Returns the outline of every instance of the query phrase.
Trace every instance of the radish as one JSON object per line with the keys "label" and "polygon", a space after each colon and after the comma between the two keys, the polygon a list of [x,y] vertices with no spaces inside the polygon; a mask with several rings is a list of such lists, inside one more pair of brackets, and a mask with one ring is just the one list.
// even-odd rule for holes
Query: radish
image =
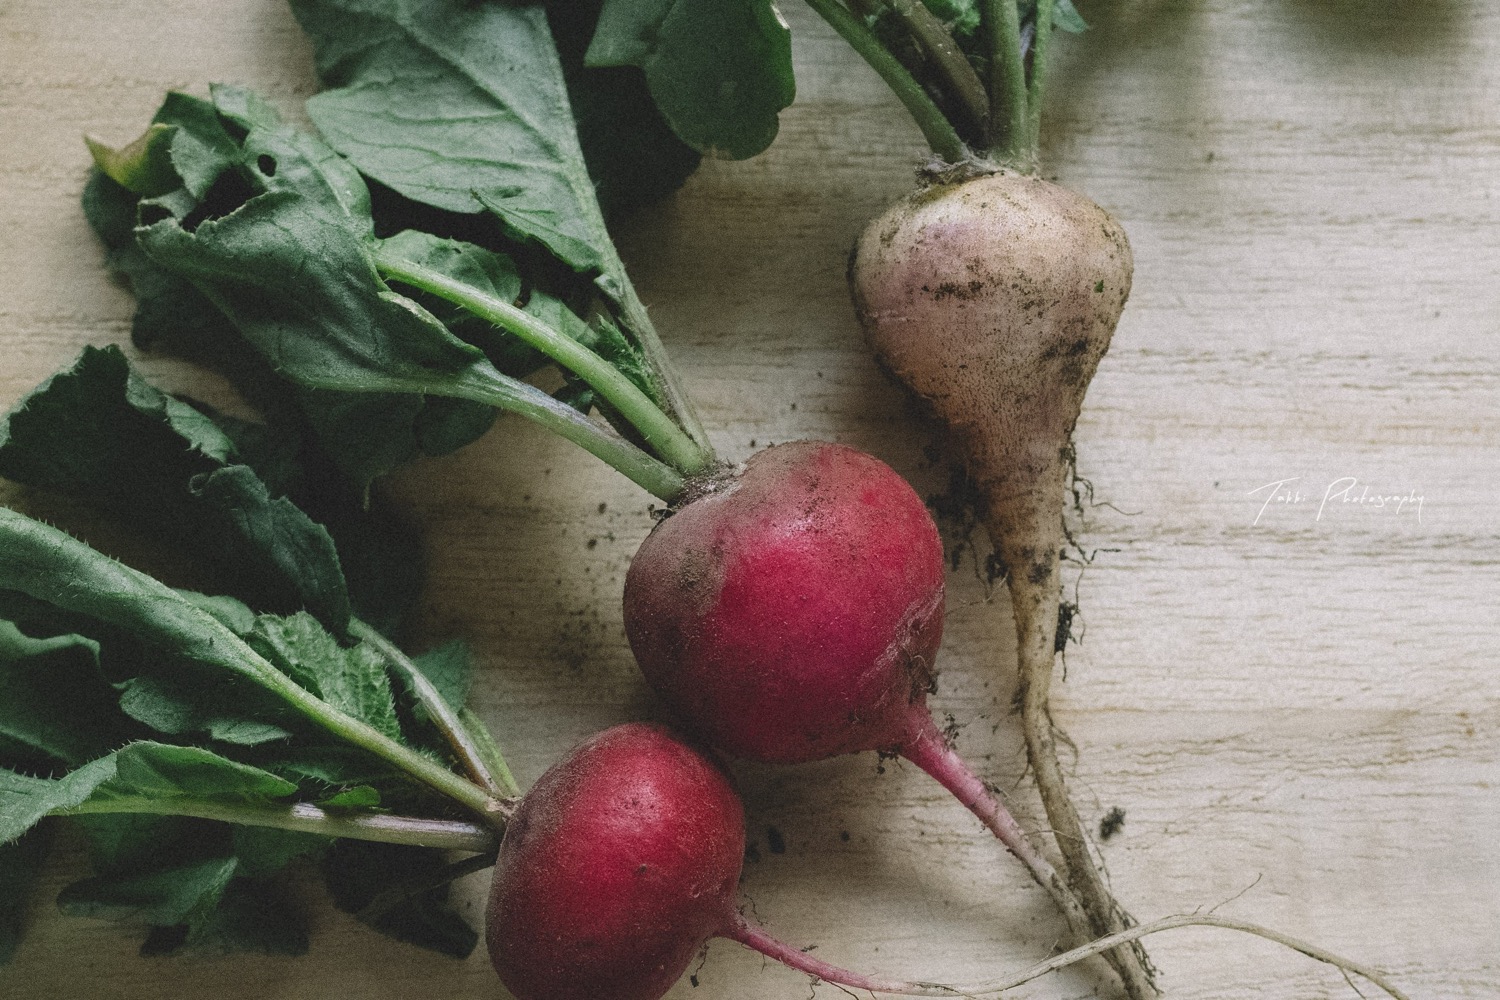
{"label": "radish", "polygon": [[[857,307],[871,345],[887,369],[931,405],[958,438],[985,505],[982,516],[1004,564],[1015,617],[1023,730],[1037,785],[1074,889],[1099,936],[1123,930],[1127,923],[1096,869],[1058,761],[1047,701],[1056,649],[1061,591],[1059,560],[1065,541],[1062,515],[1071,471],[1071,433],[1091,378],[1108,344],[1131,285],[1132,257],[1122,229],[1107,213],[1082,196],[1041,180],[1019,174],[996,174],[912,196],[869,226],[858,244],[850,276]],[[1114,964],[1135,996],[1151,988],[1144,964],[1116,954]]]}
{"label": "radish", "polygon": [[1088,920],[1077,900],[998,799],[948,745],[926,706],[943,625],[944,564],[939,534],[920,498],[894,470],[868,455],[836,444],[802,442],[771,447],[755,455],[737,474],[700,483],[699,495],[657,526],[640,546],[627,574],[624,599],[626,634],[647,681],[699,736],[732,754],[760,761],[794,763],[864,750],[903,756],[936,778],[991,829],[1056,900],[1077,935],[1087,935]]}
{"label": "radish", "polygon": [[922,994],[935,988],[924,984],[874,980],[823,963],[749,925],[737,909],[737,889],[745,846],[743,806],[728,776],[718,764],[659,726],[626,723],[594,736],[548,770],[525,796],[507,827],[494,873],[487,911],[486,943],[497,974],[518,1000],[655,1000],[668,992],[710,937],[728,937],[821,979],[859,989]]}
{"label": "radish", "polygon": [[[954,433],[981,493],[983,519],[1004,563],[1018,640],[1019,696],[1028,756],[1071,891],[1088,913],[1086,925],[1072,924],[1079,939],[1121,932],[1132,922],[1105,886],[1063,779],[1048,704],[1060,605],[1059,559],[1064,540],[1062,519],[1073,454],[1071,435],[1088,384],[1105,350],[1130,289],[1133,261],[1123,230],[1106,212],[1082,196],[1036,178],[1041,107],[1047,83],[1047,57],[1055,24],[1074,31],[1085,27],[1069,0],[979,0],[966,19],[935,3],[866,0],[808,0],[809,4],[882,76],[916,121],[938,161],[928,167],[922,188],[872,222],[858,241],[849,268],[850,289],[868,340],[884,367],[930,405]],[[1149,961],[1137,942],[1105,954],[1132,1000],[1155,996]]]}

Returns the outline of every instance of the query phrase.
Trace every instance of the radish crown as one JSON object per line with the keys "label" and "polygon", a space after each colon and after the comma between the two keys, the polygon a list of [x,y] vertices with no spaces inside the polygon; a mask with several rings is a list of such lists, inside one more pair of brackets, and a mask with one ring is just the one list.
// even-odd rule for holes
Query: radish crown
{"label": "radish crown", "polygon": [[933,152],[950,164],[976,166],[988,162],[1030,174],[1037,168],[1041,107],[1047,83],[1047,54],[1055,27],[1076,32],[1088,27],[1068,0],[850,0],[807,0],[810,6],[834,28],[884,80],[913,117]]}

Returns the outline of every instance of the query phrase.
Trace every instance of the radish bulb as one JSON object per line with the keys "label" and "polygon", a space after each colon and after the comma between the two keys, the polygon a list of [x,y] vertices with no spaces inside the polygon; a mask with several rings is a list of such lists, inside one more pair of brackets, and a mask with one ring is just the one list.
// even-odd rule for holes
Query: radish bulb
{"label": "radish bulb", "polygon": [[627,574],[624,599],[625,625],[632,650],[648,682],[697,736],[732,755],[765,762],[795,763],[866,750],[905,757],[936,778],[980,818],[1055,899],[1077,935],[1091,926],[1079,902],[999,800],[948,745],[926,706],[943,625],[944,564],[940,537],[921,499],[895,471],[868,455],[834,443],[800,442],[764,449],[733,475],[700,483],[698,497],[661,522],[642,544]]}
{"label": "radish bulb", "polygon": [[[1058,561],[1065,541],[1062,513],[1069,486],[1073,431],[1087,387],[1112,335],[1131,286],[1132,256],[1124,232],[1110,215],[1081,195],[1031,176],[996,173],[915,193],[868,226],[858,243],[849,274],[853,297],[869,342],[885,368],[929,404],[955,435],[986,508],[980,513],[1003,561],[1015,616],[1023,726],[1031,765],[1074,892],[1088,911],[1094,937],[1121,931],[1129,924],[1096,868],[1059,764],[1048,706],[1061,592]],[[1143,959],[1131,964],[1116,951],[1112,962],[1135,996],[1150,988]]]}
{"label": "radish bulb", "polygon": [[726,772],[715,762],[662,727],[627,723],[592,737],[547,771],[526,795],[508,825],[494,872],[487,910],[486,939],[492,962],[505,987],[519,1000],[657,1000],[668,991],[711,937],[728,937],[813,976],[854,989],[922,995],[949,995],[948,991],[925,984],[868,978],[821,962],[751,926],[738,911],[737,889],[745,846],[743,806]]}

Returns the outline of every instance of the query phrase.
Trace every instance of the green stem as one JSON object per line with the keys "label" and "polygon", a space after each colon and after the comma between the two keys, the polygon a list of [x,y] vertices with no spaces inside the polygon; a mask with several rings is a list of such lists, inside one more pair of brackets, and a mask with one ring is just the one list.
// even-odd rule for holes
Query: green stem
{"label": "green stem", "polygon": [[[495,825],[502,825],[507,805],[482,788],[423,755],[399,743],[365,723],[336,709],[301,687],[266,662],[264,684],[305,716],[332,734],[391,763],[418,781],[449,797]],[[250,647],[244,645],[244,653],[259,658]],[[226,629],[226,634],[240,641]]]}
{"label": "green stem", "polygon": [[46,603],[107,622],[142,637],[189,660],[245,677],[278,697],[314,724],[404,771],[407,775],[467,807],[498,828],[511,807],[447,768],[320,699],[273,665],[223,622],[155,578],[109,558],[67,534],[5,508],[0,508],[0,582]]}
{"label": "green stem", "polygon": [[611,240],[606,246],[607,256],[603,274],[599,280],[601,285],[620,306],[622,324],[635,335],[646,361],[653,383],[664,398],[671,414],[697,447],[705,465],[713,462],[716,454],[690,398],[679,384],[675,368],[671,365],[659,336],[626,272]]}
{"label": "green stem", "polygon": [[455,711],[427,677],[401,649],[365,622],[353,617],[350,621],[350,633],[375,648],[410,686],[430,718],[476,783],[492,793],[503,794],[504,790],[496,776],[492,773],[487,755],[480,750],[478,741],[462,717]]}
{"label": "green stem", "polygon": [[80,805],[53,811],[52,815],[69,816],[125,813],[181,816],[344,838],[456,850],[483,852],[495,849],[498,837],[492,828],[471,823],[420,818],[377,813],[327,810],[309,803],[273,804],[228,803],[216,800],[185,797],[162,799],[124,797],[84,802]]}
{"label": "green stem", "polygon": [[520,797],[522,792],[491,735],[480,719],[468,707],[459,709],[459,718],[475,742],[475,747],[481,759],[485,761],[490,772],[497,776],[505,793],[510,796]]}
{"label": "green stem", "polygon": [[946,82],[948,91],[968,116],[974,135],[983,135],[988,126],[991,113],[991,103],[980,78],[941,21],[919,0],[892,0],[892,9],[925,52]]}
{"label": "green stem", "polygon": [[836,0],[807,0],[808,4],[843,37],[886,83],[910,113],[934,153],[949,163],[958,164],[970,158],[970,152],[952,125],[911,74],[880,42],[866,24]]}
{"label": "green stem", "polygon": [[428,388],[429,393],[473,400],[521,415],[594,455],[658,498],[670,503],[680,495],[684,487],[684,478],[681,473],[534,386],[504,375],[486,362],[477,363],[450,379]]}
{"label": "green stem", "polygon": [[634,426],[656,453],[681,472],[689,475],[702,470],[708,464],[702,449],[637,386],[596,353],[516,306],[425,266],[379,250],[374,255],[382,275],[430,293],[452,303],[518,337],[582,379]]}
{"label": "green stem", "polygon": [[995,158],[1011,166],[1034,169],[1037,151],[1029,146],[1029,114],[1024,62],[1021,50],[1019,12],[1015,0],[981,0],[981,9],[990,53],[991,123],[991,152]]}
{"label": "green stem", "polygon": [[1027,141],[1030,149],[1039,155],[1040,141],[1040,119],[1047,78],[1047,56],[1053,30],[1053,16],[1054,0],[1038,0],[1037,11],[1036,32],[1032,50],[1032,70],[1028,93],[1028,114]]}

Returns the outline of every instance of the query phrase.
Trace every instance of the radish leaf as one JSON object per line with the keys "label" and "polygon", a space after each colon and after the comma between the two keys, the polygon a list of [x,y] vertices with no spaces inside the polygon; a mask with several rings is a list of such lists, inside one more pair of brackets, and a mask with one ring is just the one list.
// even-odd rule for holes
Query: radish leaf
{"label": "radish leaf", "polygon": [[105,754],[124,740],[127,730],[119,716],[117,696],[99,669],[99,643],[75,634],[35,639],[21,632],[12,622],[0,620],[0,735],[46,757],[76,767]]}
{"label": "radish leaf", "polygon": [[584,62],[591,67],[632,65],[641,67],[658,108],[679,137],[705,154],[736,159],[751,157],[768,147],[778,131],[778,112],[791,104],[795,96],[789,32],[770,0],[607,0]]}
{"label": "radish leaf", "polygon": [[118,348],[86,348],[72,367],[57,374],[21,401],[0,424],[0,474],[23,483],[74,495],[176,537],[199,556],[218,565],[233,580],[229,589],[265,610],[291,611],[304,606],[341,634],[347,627],[351,606],[332,537],[285,498],[274,498],[250,468],[233,463],[236,447],[230,438],[202,412],[164,395],[134,374]]}
{"label": "radish leaf", "polygon": [[457,213],[492,212],[515,238],[537,240],[578,272],[600,271],[608,256],[600,247],[607,239],[574,129],[561,70],[542,7],[407,0],[292,0],[293,11],[315,45],[318,75],[328,89],[307,101],[307,112],[326,140],[370,176],[406,196]]}

